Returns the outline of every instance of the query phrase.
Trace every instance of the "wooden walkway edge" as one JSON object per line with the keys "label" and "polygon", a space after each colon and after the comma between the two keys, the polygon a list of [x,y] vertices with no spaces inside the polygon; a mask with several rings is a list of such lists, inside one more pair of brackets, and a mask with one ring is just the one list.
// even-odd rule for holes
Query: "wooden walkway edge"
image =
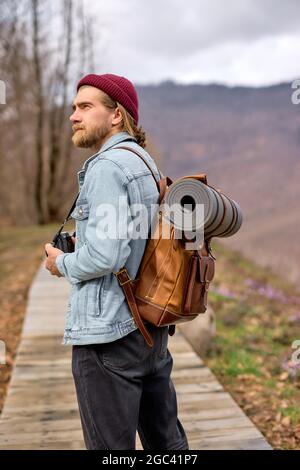
{"label": "wooden walkway edge", "polygon": [[[71,348],[63,345],[62,340],[69,285],[65,279],[51,276],[41,264],[30,290],[22,338],[19,348],[8,394],[0,420],[0,449],[85,449],[83,440],[74,385],[71,370]],[[211,372],[203,363],[183,336],[178,332],[169,341],[169,349],[175,362],[172,375],[178,398],[179,416],[187,433],[191,450],[205,449],[266,450],[271,448],[262,435],[230,396],[222,387]],[[137,436],[137,450],[142,448]]]}

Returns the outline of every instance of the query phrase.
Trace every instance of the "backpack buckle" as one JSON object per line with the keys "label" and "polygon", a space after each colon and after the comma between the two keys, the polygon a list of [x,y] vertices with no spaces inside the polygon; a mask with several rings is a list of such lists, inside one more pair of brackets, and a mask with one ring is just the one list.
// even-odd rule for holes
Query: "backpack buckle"
{"label": "backpack buckle", "polygon": [[[131,281],[130,275],[129,277],[127,270],[124,267],[122,268],[116,273],[114,273],[116,276],[119,282],[120,286],[122,286],[127,283]],[[122,282],[119,278],[119,276],[123,273],[124,273],[125,271],[125,273],[128,278],[127,280],[126,278],[126,280]]]}

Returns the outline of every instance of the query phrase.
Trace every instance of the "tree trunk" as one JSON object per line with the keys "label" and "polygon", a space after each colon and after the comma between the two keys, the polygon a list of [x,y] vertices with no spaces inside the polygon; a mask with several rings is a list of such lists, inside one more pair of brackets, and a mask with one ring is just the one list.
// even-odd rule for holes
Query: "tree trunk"
{"label": "tree trunk", "polygon": [[37,214],[38,223],[42,224],[46,222],[47,218],[46,210],[45,210],[43,202],[43,172],[44,168],[43,151],[43,144],[44,116],[45,112],[43,90],[41,67],[41,59],[39,51],[39,35],[40,25],[38,8],[39,10],[39,0],[31,0],[33,36],[33,64],[35,77],[36,97],[36,120],[35,139],[36,161],[36,169],[35,190],[34,194]]}

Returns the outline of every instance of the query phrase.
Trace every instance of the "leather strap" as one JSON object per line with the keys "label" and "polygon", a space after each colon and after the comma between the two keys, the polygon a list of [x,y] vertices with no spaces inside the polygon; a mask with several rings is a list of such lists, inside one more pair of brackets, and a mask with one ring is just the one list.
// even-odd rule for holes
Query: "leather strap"
{"label": "leather strap", "polygon": [[[114,147],[114,149],[122,149],[127,150],[132,152],[138,156],[142,159],[149,169],[154,179],[158,189],[158,190],[160,194],[160,179],[159,182],[157,180],[152,169],[149,164],[143,156],[136,150],[126,146],[116,146],[118,147]],[[161,176],[161,172],[159,170],[159,172]]]}
{"label": "leather strap", "polygon": [[119,282],[119,283],[123,290],[125,295],[131,312],[134,320],[145,340],[148,345],[151,349],[154,345],[152,337],[146,328],[140,315],[131,284],[131,280],[125,267],[119,271],[115,274]]}
{"label": "leather strap", "polygon": [[[132,315],[135,322],[149,347],[153,347],[154,343],[152,338],[144,324],[139,312],[132,286],[132,281],[125,267],[125,266],[115,273],[119,283],[123,290],[129,306]],[[167,186],[169,186],[174,182],[168,176],[160,179],[158,184],[152,169],[149,164],[139,152],[129,147],[119,146],[117,148],[126,150],[130,151],[134,153],[142,159],[149,169],[157,185],[160,196],[159,203],[161,203],[164,197]],[[169,335],[172,336],[175,334],[176,325],[172,324],[173,325],[169,325]],[[205,243],[203,250],[210,251],[209,239]],[[198,174],[198,178],[203,180],[207,183],[205,174]],[[186,176],[191,179],[193,176],[192,174],[191,176]],[[199,252],[200,255],[200,249]]]}
{"label": "leather strap", "polygon": [[[152,338],[150,334],[146,328],[140,315],[131,284],[132,280],[131,280],[125,267],[123,267],[115,274],[117,278],[119,283],[123,290],[125,295],[131,312],[134,320],[149,347],[153,347],[154,343]],[[117,147],[112,147],[115,149],[122,149],[130,151],[134,153],[142,159],[149,169],[154,179],[158,189],[159,193],[159,203],[161,203],[165,193],[167,185],[172,184],[172,180],[168,177],[161,178],[158,182],[152,169],[144,157],[137,151],[129,147],[124,146],[119,146]],[[79,194],[78,193],[66,218],[60,229],[60,232],[65,224],[69,219],[70,215],[75,207]],[[175,325],[171,325],[169,332],[172,336],[175,331]],[[160,169],[159,171],[160,175],[161,175]]]}
{"label": "leather strap", "polygon": [[[132,281],[125,267],[125,266],[115,273],[119,283],[123,290],[133,317],[135,322],[149,347],[153,347],[154,343],[152,338],[144,324],[139,312],[132,286]],[[167,186],[170,186],[173,182],[168,176],[160,179],[158,184],[157,181],[149,164],[139,152],[129,147],[119,146],[117,148],[127,150],[133,152],[142,159],[150,170],[159,190],[160,196],[160,204],[163,199]],[[211,254],[210,239],[206,239],[204,244],[198,252],[200,256]],[[176,325],[169,325],[169,336],[174,336]],[[198,178],[203,180],[207,185],[206,174],[198,174]],[[191,179],[194,176],[186,176]]]}
{"label": "leather strap", "polygon": [[[141,317],[139,311],[134,294],[131,283],[132,281],[125,267],[125,266],[115,273],[119,283],[123,290],[128,303],[128,305],[134,320],[145,340],[148,346],[152,348],[154,344],[152,337],[145,326]],[[134,149],[130,147],[122,146],[118,146],[113,149],[122,149],[127,150],[132,152],[138,156],[142,159],[149,169],[155,181],[160,195],[159,198],[159,202],[160,204],[165,194],[167,183],[169,184],[173,182],[169,177],[161,178],[158,183],[153,171],[150,166],[146,160],[139,152]],[[174,334],[175,330],[176,329],[172,328],[170,333]],[[161,176],[161,172],[159,171],[159,172]]]}

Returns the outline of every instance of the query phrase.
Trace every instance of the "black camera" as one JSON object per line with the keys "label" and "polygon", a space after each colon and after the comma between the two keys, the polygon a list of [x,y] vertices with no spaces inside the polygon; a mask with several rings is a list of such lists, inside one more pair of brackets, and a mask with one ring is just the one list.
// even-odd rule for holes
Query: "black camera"
{"label": "black camera", "polygon": [[[74,244],[70,235],[69,232],[63,231],[60,229],[55,235],[52,241],[52,246],[59,249],[65,253],[69,253],[74,252]],[[75,232],[71,235],[74,237],[76,236],[76,232]],[[47,252],[45,252],[46,256],[48,256]]]}
{"label": "black camera", "polygon": [[[74,252],[74,244],[71,238],[71,236],[68,231],[64,231],[60,232],[56,232],[58,233],[54,236],[52,243],[54,247],[59,249],[65,253],[69,253]],[[75,232],[74,232],[72,236],[75,236]]]}

